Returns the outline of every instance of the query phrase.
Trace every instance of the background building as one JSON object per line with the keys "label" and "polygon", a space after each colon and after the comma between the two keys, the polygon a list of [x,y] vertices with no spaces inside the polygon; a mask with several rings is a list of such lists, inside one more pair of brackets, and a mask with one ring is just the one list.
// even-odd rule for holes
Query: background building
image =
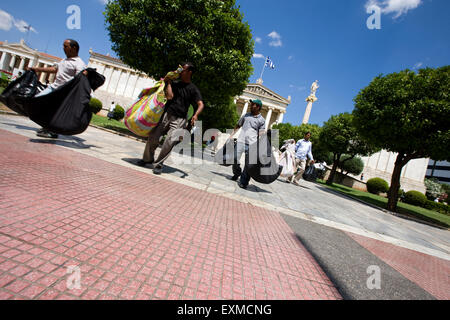
{"label": "background building", "polygon": [[101,101],[103,105],[103,113],[107,113],[112,101],[113,102],[120,105],[125,109],[133,104],[143,89],[153,86],[155,81],[142,72],[134,70],[125,64],[120,60],[107,55],[94,52],[90,49],[90,58],[88,62],[88,66],[96,69],[98,73],[104,75],[106,79],[104,84],[94,92],[93,96]]}
{"label": "background building", "polygon": [[438,161],[432,160],[430,159],[426,173],[426,178],[434,178],[438,179],[440,183],[443,183],[450,184],[450,162],[446,161]]}
{"label": "background building", "polygon": [[[50,67],[61,61],[61,58],[50,55],[46,53],[40,52],[27,46],[23,39],[18,43],[0,42],[0,71],[11,75],[15,76],[24,71],[26,67]],[[38,74],[40,82],[45,84],[46,82],[53,83],[56,74],[40,73]]]}
{"label": "background building", "polygon": [[[377,153],[376,153],[369,157],[362,157],[364,164],[364,168],[363,172],[364,178],[364,182],[372,178],[378,177],[384,179],[390,184],[393,171],[395,164],[397,153],[390,152],[383,150]],[[412,190],[420,191],[425,194],[426,189],[424,182],[425,177],[429,160],[429,159],[422,158],[411,160],[403,167],[400,180],[401,188],[406,192]]]}

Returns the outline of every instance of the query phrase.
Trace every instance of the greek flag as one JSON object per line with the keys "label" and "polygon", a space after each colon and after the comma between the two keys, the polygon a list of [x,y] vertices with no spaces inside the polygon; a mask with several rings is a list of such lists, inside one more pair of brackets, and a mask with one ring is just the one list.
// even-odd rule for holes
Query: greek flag
{"label": "greek flag", "polygon": [[275,66],[273,62],[270,58],[271,57],[267,57],[265,64],[265,67],[269,67],[271,69],[275,69]]}

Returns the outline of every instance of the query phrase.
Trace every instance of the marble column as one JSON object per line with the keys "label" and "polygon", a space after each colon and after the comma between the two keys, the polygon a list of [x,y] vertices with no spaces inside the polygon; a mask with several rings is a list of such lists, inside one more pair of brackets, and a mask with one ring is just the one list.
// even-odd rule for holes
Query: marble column
{"label": "marble column", "polygon": [[[136,92],[137,87],[139,90],[138,85],[140,78],[141,74],[140,73],[136,73],[136,79],[133,91],[133,95],[134,97],[134,92]],[[140,90],[137,94],[138,95],[140,94]]]}
{"label": "marble column", "polygon": [[271,118],[273,112],[273,108],[270,108],[270,106],[266,117],[265,127],[267,131],[269,128],[269,126]]}
{"label": "marble column", "polygon": [[19,70],[24,70],[26,59],[25,57],[21,57],[21,61],[19,66]]}
{"label": "marble column", "polygon": [[16,55],[12,55],[11,62],[10,60],[9,66],[11,71],[13,71],[16,60]]}
{"label": "marble column", "polygon": [[119,87],[120,81],[123,71],[120,69],[119,71],[117,83],[113,91],[113,94],[117,95],[115,94],[117,94],[117,90]]}
{"label": "marble column", "polygon": [[311,101],[309,101],[306,108],[304,116],[302,123],[303,124],[307,124],[309,121],[310,116],[312,108],[313,102]]}
{"label": "marble column", "polygon": [[52,83],[53,83],[56,77],[56,73],[51,73],[49,77],[49,82]]}
{"label": "marble column", "polygon": [[244,105],[243,110],[241,116],[241,117],[245,115],[246,114],[248,110],[249,102],[246,102]]}
{"label": "marble column", "polygon": [[28,66],[30,68],[35,66],[37,61],[36,57],[32,57],[34,58],[30,59]]}
{"label": "marble column", "polygon": [[0,60],[0,68],[1,70],[5,70],[6,64],[5,66],[6,58],[6,57],[8,53],[7,52],[3,52],[2,55],[1,59]]}
{"label": "marble column", "polygon": [[[46,80],[47,73],[43,72],[42,71],[39,79],[39,80],[41,83],[45,83],[45,78]],[[49,66],[46,64],[45,63],[43,67],[46,68]]]}
{"label": "marble column", "polygon": [[[128,84],[128,82],[131,76],[131,72],[129,71],[124,71],[128,74],[127,75],[124,88],[122,92],[121,94],[120,92],[120,95],[125,96],[125,92]],[[116,90],[116,95],[117,93],[117,88]],[[120,79],[119,77],[119,81],[120,83]],[[118,89],[118,86],[117,87]]]}
{"label": "marble column", "polygon": [[284,112],[280,112],[278,116],[277,123],[279,124],[283,122],[284,114]]}

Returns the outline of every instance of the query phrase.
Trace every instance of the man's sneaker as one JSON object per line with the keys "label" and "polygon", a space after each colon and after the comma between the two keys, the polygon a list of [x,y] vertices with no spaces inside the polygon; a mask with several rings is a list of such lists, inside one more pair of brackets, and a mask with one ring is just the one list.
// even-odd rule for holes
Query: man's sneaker
{"label": "man's sneaker", "polygon": [[229,179],[233,181],[237,181],[240,176],[241,175],[233,175],[233,176],[229,178]]}
{"label": "man's sneaker", "polygon": [[297,186],[301,186],[300,185],[297,181],[294,180],[292,183]]}
{"label": "man's sneaker", "polygon": [[163,172],[162,171],[163,168],[159,166],[158,166],[154,168],[153,171],[154,174],[159,175]]}
{"label": "man's sneaker", "polygon": [[243,189],[247,189],[247,186],[243,185],[239,180],[238,182],[238,186]]}
{"label": "man's sneaker", "polygon": [[49,138],[56,138],[59,136],[56,134],[48,131],[42,130],[44,131],[37,132],[37,134],[36,135],[40,137]]}
{"label": "man's sneaker", "polygon": [[138,164],[136,165],[143,167],[151,167],[149,168],[153,169],[153,164],[151,162],[147,162],[141,159],[135,163]]}

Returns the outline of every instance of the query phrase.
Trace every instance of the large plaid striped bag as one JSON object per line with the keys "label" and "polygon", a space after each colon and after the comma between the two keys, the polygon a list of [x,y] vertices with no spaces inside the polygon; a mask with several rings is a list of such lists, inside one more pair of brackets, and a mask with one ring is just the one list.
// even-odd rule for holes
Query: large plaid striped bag
{"label": "large plaid striped bag", "polygon": [[[124,122],[128,129],[139,136],[148,137],[152,129],[156,127],[163,113],[165,105],[167,101],[164,90],[165,88],[165,81],[162,79],[155,83],[153,87],[145,89],[143,89],[137,100],[125,113]],[[166,78],[174,80],[178,78],[183,70],[183,66],[179,66],[177,70],[167,73]]]}
{"label": "large plaid striped bag", "polygon": [[154,83],[156,84],[152,88],[143,89],[138,99],[126,112],[124,122],[127,128],[132,132],[139,136],[148,137],[151,131],[158,123],[163,113],[165,104],[166,104],[167,100],[164,92],[165,84],[163,80]]}

